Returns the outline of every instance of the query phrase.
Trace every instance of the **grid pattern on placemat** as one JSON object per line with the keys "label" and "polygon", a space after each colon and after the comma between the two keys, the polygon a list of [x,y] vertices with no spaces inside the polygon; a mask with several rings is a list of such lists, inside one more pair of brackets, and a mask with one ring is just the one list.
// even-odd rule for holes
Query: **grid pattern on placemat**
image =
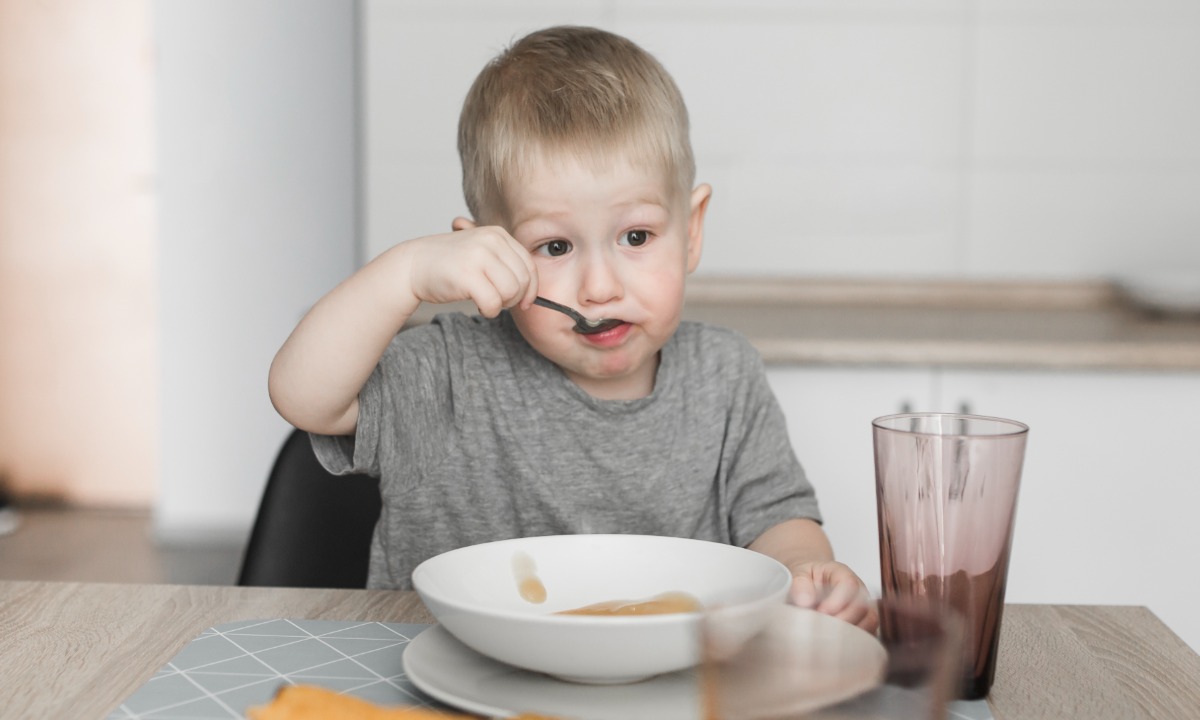
{"label": "grid pattern on placemat", "polygon": [[986,699],[972,701],[960,700],[949,703],[946,714],[947,720],[994,720],[994,716]]}
{"label": "grid pattern on placemat", "polygon": [[[449,709],[425,695],[408,681],[402,666],[402,654],[409,641],[429,625],[369,622],[272,619],[220,624],[201,633],[109,715],[107,720],[226,720],[245,717],[247,709],[269,702],[283,684],[315,684],[382,705]],[[947,709],[947,717],[956,720],[993,720],[986,700],[953,702]],[[887,714],[872,704],[890,705],[904,699],[884,693],[867,700],[861,714],[872,718]],[[856,713],[847,707],[847,718]]]}
{"label": "grid pattern on placemat", "polygon": [[401,657],[409,641],[429,625],[369,622],[274,619],[220,624],[201,633],[108,716],[108,720],[197,720],[243,718],[249,708],[268,703],[282,685],[292,684],[318,685],[379,704],[445,708],[416,689],[405,677]]}

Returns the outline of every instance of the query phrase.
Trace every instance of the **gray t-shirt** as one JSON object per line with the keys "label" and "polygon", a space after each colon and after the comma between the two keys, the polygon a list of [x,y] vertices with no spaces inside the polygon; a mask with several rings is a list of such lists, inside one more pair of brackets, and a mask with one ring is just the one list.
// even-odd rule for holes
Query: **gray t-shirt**
{"label": "gray t-shirt", "polygon": [[502,539],[555,534],[616,533],[679,536],[746,546],[771,527],[792,517],[821,520],[815,496],[788,440],[783,413],[768,385],[760,355],[734,331],[684,321],[662,351],[654,389],[648,397],[627,401],[598,400],[587,394],[523,339],[507,311],[495,319],[448,314],[396,335],[361,392],[358,423],[355,437],[311,436],[318,458],[332,473],[366,473],[381,478],[382,512],[373,536],[368,587],[411,589],[411,572],[422,560],[461,546]]}

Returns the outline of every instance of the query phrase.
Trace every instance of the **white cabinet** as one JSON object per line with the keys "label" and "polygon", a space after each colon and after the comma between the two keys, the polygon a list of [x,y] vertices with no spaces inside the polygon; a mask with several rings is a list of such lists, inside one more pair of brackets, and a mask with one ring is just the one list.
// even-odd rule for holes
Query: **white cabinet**
{"label": "white cabinet", "polygon": [[880,582],[871,427],[871,420],[878,416],[900,412],[902,408],[929,409],[928,401],[934,392],[934,374],[928,370],[870,370],[773,366],[768,371],[768,378],[787,416],[789,434],[799,459],[817,490],[827,531],[838,559],[854,568],[877,596]]}
{"label": "white cabinet", "polygon": [[1200,649],[1200,616],[1193,611],[1200,598],[1193,575],[1200,547],[1196,520],[1200,499],[1200,373],[1130,372],[986,371],[926,369],[854,369],[775,366],[768,374],[786,414],[794,446],[818,491],[834,551],[878,592],[879,575],[870,420],[903,408],[969,411],[1021,420],[1031,427],[1018,510],[1007,598],[1013,602],[1036,602],[1147,605],[1193,648]]}
{"label": "white cabinet", "polygon": [[1195,649],[1200,650],[1200,617],[1194,610],[1200,598],[1195,577],[1200,538],[1196,520],[1200,499],[1200,373],[969,372],[956,370],[940,373],[941,397],[953,403],[964,402],[975,412],[1019,419],[1031,427],[1017,515],[1008,596],[1013,602],[1037,602],[1146,605]]}

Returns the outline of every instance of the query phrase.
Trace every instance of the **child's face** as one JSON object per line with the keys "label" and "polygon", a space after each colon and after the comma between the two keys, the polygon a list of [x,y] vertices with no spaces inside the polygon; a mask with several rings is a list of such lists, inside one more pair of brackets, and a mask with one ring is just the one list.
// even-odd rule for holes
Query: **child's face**
{"label": "child's face", "polygon": [[539,306],[511,312],[525,339],[589,394],[605,399],[629,399],[647,396],[653,388],[659,352],[680,324],[686,276],[696,268],[701,254],[704,215],[711,189],[703,184],[683,198],[673,197],[661,173],[651,172],[618,157],[607,169],[596,170],[572,158],[555,157],[535,164],[508,195],[512,235],[532,253],[538,272],[538,295],[575,308],[590,319],[615,318],[624,323],[604,333],[585,335],[572,331],[573,322],[563,314]]}

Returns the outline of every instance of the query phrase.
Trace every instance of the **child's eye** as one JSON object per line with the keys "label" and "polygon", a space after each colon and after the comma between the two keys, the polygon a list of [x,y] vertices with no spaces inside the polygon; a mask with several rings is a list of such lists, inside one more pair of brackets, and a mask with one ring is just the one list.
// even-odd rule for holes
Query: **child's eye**
{"label": "child's eye", "polygon": [[561,256],[567,254],[572,248],[571,243],[565,240],[552,240],[541,245],[536,249],[541,253],[553,257]]}
{"label": "child's eye", "polygon": [[632,230],[623,234],[621,239],[622,243],[635,247],[643,245],[648,239],[648,231],[644,230]]}

